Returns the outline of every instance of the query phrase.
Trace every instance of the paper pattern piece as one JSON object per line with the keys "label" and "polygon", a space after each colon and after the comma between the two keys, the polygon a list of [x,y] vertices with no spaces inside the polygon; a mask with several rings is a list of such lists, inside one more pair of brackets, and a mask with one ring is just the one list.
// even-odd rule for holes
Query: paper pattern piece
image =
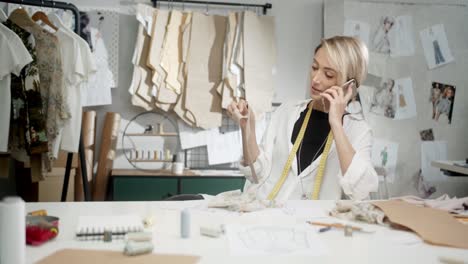
{"label": "paper pattern piece", "polygon": [[226,24],[226,18],[221,16],[209,16],[199,13],[193,13],[192,18],[192,29],[190,45],[190,51],[188,57],[188,62],[186,94],[186,99],[191,98],[185,101],[185,107],[194,114],[196,125],[201,128],[208,129],[221,126],[222,117],[221,110],[221,98],[216,89],[219,83],[222,79],[223,46],[225,38]]}
{"label": "paper pattern piece", "polygon": [[239,256],[265,255],[270,256],[274,255],[289,256],[318,256],[326,254],[328,250],[324,244],[319,240],[318,236],[313,229],[304,225],[298,225],[293,227],[269,226],[265,226],[227,225],[226,232],[232,254]]}
{"label": "paper pattern piece", "polygon": [[395,181],[396,175],[396,171],[398,151],[398,143],[388,141],[379,139],[375,139],[373,143],[372,150],[372,162],[376,171],[379,176],[380,180],[385,180],[391,183]]}
{"label": "paper pattern piece", "polygon": [[215,128],[207,130],[205,130],[198,128],[193,128],[189,126],[182,121],[178,120],[179,137],[182,149],[187,149],[207,145],[209,138],[212,138],[219,134],[219,129]]}
{"label": "paper pattern piece", "polygon": [[356,37],[358,38],[366,44],[366,46],[369,46],[369,42],[370,28],[369,24],[363,22],[351,20],[346,20],[344,24],[344,35],[347,36]]}
{"label": "paper pattern piece", "polygon": [[243,36],[244,46],[244,58],[245,88],[246,98],[250,106],[254,109],[256,116],[260,117],[263,113],[272,111],[272,101],[274,96],[273,73],[274,66],[276,62],[276,54],[274,26],[274,17],[270,16],[258,16],[252,12],[244,12],[244,32]]}
{"label": "paper pattern piece", "polygon": [[444,25],[442,24],[438,24],[420,31],[420,36],[422,44],[424,51],[425,58],[429,68],[430,69],[447,64],[454,61],[445,32]]}
{"label": "paper pattern piece", "polygon": [[121,252],[114,251],[94,250],[72,249],[64,249],[58,251],[47,257],[39,261],[38,264],[61,264],[65,263],[70,264],[93,263],[108,264],[131,264],[154,263],[193,264],[199,261],[200,257],[197,256],[181,255],[146,254],[138,256],[126,256]]}
{"label": "paper pattern piece", "polygon": [[456,88],[454,85],[445,84],[436,82],[433,81],[431,91],[430,100],[429,100],[432,105],[432,119],[437,122],[446,123],[451,124]]}
{"label": "paper pattern piece", "polygon": [[444,141],[426,141],[421,143],[421,170],[422,176],[425,180],[430,181],[439,181],[444,180],[445,177],[439,168],[433,167],[431,164],[432,161],[437,160],[447,160],[447,143]]}
{"label": "paper pattern piece", "polygon": [[240,160],[242,153],[242,141],[240,131],[236,131],[232,132],[220,133],[217,135],[213,135],[208,138],[207,148],[208,156],[208,164],[211,165],[222,164],[234,162],[238,162]]}
{"label": "paper pattern piece", "polygon": [[445,246],[468,249],[468,225],[461,223],[448,213],[441,210],[413,205],[405,202],[393,200],[393,201],[372,202],[382,210],[392,223],[404,226],[416,233],[426,242],[431,244]]}

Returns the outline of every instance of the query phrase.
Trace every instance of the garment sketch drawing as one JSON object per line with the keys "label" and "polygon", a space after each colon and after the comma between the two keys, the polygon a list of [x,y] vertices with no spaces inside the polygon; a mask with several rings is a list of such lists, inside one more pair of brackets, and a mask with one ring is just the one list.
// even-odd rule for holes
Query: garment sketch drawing
{"label": "garment sketch drawing", "polygon": [[394,18],[390,16],[384,16],[386,17],[382,17],[381,22],[378,27],[373,39],[372,48],[372,50],[379,53],[390,54],[391,52],[389,34],[392,29],[395,22]]}
{"label": "garment sketch drawing", "polygon": [[436,36],[435,36],[432,28],[429,29],[429,34],[432,40],[433,47],[434,51],[435,61],[436,65],[440,64],[445,62],[445,60],[440,47],[439,42]]}
{"label": "garment sketch drawing", "polygon": [[387,79],[382,81],[381,85],[375,93],[371,104],[370,111],[376,114],[382,115],[389,118],[394,118],[396,111],[396,97],[394,89],[395,84],[395,80],[391,79]]}

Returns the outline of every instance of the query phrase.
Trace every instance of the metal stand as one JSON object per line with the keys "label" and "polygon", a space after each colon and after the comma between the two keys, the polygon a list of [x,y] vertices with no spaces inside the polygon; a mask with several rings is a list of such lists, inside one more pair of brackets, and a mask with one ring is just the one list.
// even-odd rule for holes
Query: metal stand
{"label": "metal stand", "polygon": [[184,4],[195,5],[203,5],[207,6],[211,5],[220,6],[218,5],[227,6],[232,6],[249,7],[262,8],[263,10],[263,14],[265,15],[267,14],[267,10],[272,8],[272,4],[271,3],[267,3],[263,5],[257,4],[247,4],[231,2],[216,2],[202,1],[198,1],[172,0],[150,0],[153,2],[153,6],[156,7],[159,1],[160,2],[165,2],[171,5],[175,3],[180,4],[186,5]]}

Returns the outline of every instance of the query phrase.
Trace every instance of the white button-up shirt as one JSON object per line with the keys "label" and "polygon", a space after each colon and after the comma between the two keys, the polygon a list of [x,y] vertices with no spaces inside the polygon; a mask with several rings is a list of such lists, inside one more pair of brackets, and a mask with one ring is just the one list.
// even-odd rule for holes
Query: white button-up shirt
{"label": "white button-up shirt", "polygon": [[[344,175],[341,171],[338,153],[334,141],[331,147],[324,172],[319,199],[342,199],[342,190],[348,198],[359,200],[368,198],[370,193],[378,190],[378,178],[371,161],[372,137],[372,131],[361,114],[351,114],[344,117],[343,126],[346,134],[355,151],[352,161]],[[253,165],[259,180],[259,184],[253,184],[250,168],[241,166],[241,170],[247,179],[243,192],[256,192],[257,199],[265,200],[279,179],[293,146],[291,142],[291,137],[294,126],[300,115],[305,109],[310,100],[306,100],[296,103],[283,103],[273,114],[269,126],[259,147],[260,153]],[[320,155],[305,169],[298,175],[296,157],[294,158],[286,180],[274,200],[280,201],[301,199],[303,195],[310,197],[312,192],[315,178],[322,155]],[[314,129],[313,124],[307,129]]]}

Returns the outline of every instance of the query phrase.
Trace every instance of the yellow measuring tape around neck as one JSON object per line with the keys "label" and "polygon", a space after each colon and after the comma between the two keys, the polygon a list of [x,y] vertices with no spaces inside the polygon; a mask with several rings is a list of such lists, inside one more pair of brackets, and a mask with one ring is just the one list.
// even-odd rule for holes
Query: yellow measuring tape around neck
{"label": "yellow measuring tape around neck", "polygon": [[[292,149],[290,153],[287,161],[284,167],[280,178],[273,188],[266,199],[272,200],[276,197],[284,183],[288,175],[291,166],[293,161],[296,156],[297,151],[304,136],[309,121],[313,106],[314,102],[313,100],[309,105],[309,108],[307,112],[298,135],[295,141]],[[322,155],[317,173],[315,178],[313,191],[310,199],[318,199],[319,194],[327,160],[328,155],[330,150],[333,139],[333,135],[331,130],[328,135],[326,144]]]}

